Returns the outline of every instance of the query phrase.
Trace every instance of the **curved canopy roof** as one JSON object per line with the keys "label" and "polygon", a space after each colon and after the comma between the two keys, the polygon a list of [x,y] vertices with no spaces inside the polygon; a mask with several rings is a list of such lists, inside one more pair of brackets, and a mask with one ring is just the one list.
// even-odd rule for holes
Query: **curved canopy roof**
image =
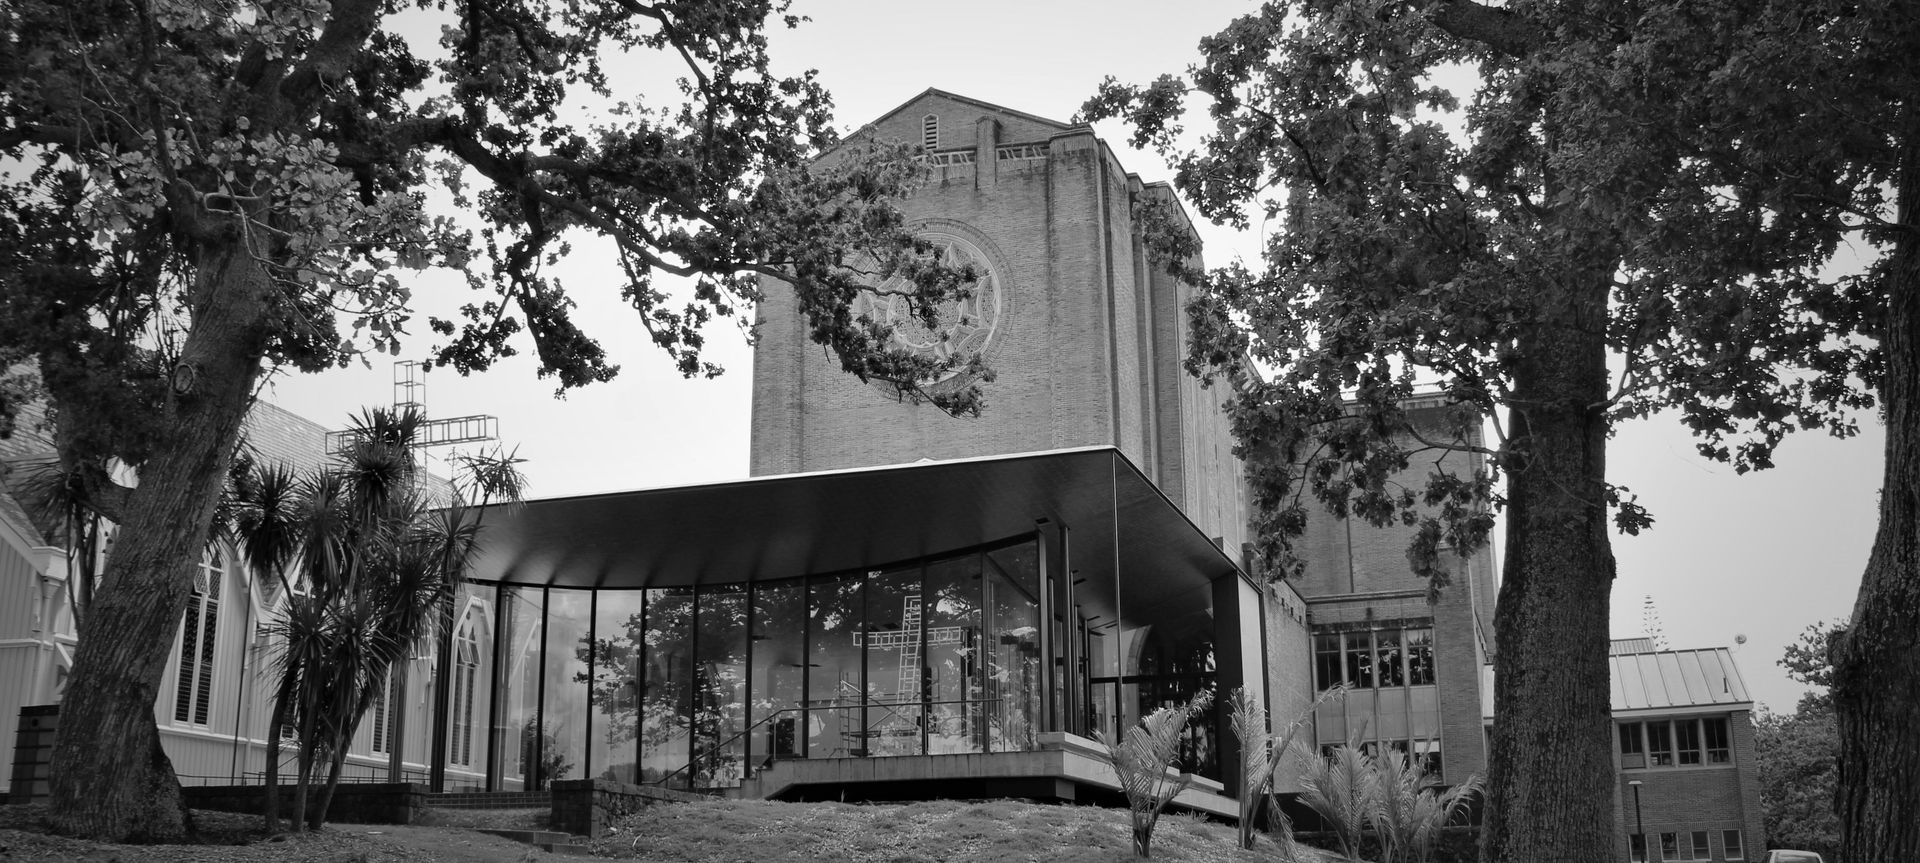
{"label": "curved canopy roof", "polygon": [[1206,607],[1208,583],[1240,572],[1234,561],[1206,536],[1114,447],[1100,447],[767,477],[736,481],[540,500],[491,509],[468,577],[480,580],[580,588],[643,588],[760,581],[880,566],[1032,533],[1038,519],[1068,527],[1068,567],[1092,583],[1084,592],[1088,610],[1111,614],[1111,591],[1100,587],[1117,581],[1128,616],[1161,603],[1154,616]]}

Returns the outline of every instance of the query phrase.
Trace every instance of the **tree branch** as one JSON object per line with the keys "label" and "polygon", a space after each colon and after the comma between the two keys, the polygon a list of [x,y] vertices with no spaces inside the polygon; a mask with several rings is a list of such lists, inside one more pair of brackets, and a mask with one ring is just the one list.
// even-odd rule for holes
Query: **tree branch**
{"label": "tree branch", "polygon": [[1545,41],[1545,35],[1530,23],[1509,10],[1464,0],[1437,0],[1425,6],[1426,17],[1434,26],[1460,39],[1479,43],[1499,53],[1515,57],[1524,56]]}

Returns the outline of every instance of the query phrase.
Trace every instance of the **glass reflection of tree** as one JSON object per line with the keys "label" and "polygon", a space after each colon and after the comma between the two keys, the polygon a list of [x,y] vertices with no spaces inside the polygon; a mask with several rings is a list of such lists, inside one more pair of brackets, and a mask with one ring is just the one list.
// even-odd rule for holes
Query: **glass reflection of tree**
{"label": "glass reflection of tree", "polygon": [[988,575],[986,605],[992,615],[986,657],[987,698],[995,702],[990,712],[989,743],[990,751],[1030,751],[1037,748],[1037,714],[1042,700],[1040,647],[1037,600],[1033,593],[1037,552],[1032,542],[988,552],[984,557]]}
{"label": "glass reflection of tree", "polygon": [[[584,638],[574,652],[581,670],[575,672],[574,682],[588,684],[595,712],[604,718],[595,721],[594,732],[605,741],[609,764],[601,765],[603,778],[623,778],[618,771],[633,767],[631,747],[621,748],[635,739],[639,681],[635,678],[639,655],[636,633],[644,637],[641,614],[635,613],[610,637]],[[626,757],[610,755],[625,751]]]}
{"label": "glass reflection of tree", "polygon": [[696,751],[695,786],[705,788],[734,786],[740,782],[744,742],[733,738],[744,730],[747,635],[747,612],[746,593],[743,585],[704,590],[700,598],[698,629],[695,640],[694,692],[695,696],[693,727]]}
{"label": "glass reflection of tree", "polygon": [[533,790],[548,790],[553,779],[566,777],[573,766],[553,731],[541,726],[537,716],[528,718],[521,730],[521,748],[522,764],[533,766],[529,787]]}
{"label": "glass reflection of tree", "polygon": [[[1140,699],[1133,721],[1159,708],[1185,704],[1201,691],[1214,689],[1215,657],[1211,636],[1211,618],[1206,612],[1200,612],[1153,627],[1149,633],[1139,661]],[[1217,740],[1219,731],[1213,710],[1188,723],[1183,732],[1178,761],[1181,770],[1211,776],[1217,775]]]}
{"label": "glass reflection of tree", "polygon": [[928,566],[926,588],[933,614],[926,620],[927,667],[931,673],[930,713],[927,720],[928,754],[978,753],[984,751],[986,726],[982,702],[986,695],[982,685],[980,639],[980,594],[982,590],[979,555],[971,556]]}

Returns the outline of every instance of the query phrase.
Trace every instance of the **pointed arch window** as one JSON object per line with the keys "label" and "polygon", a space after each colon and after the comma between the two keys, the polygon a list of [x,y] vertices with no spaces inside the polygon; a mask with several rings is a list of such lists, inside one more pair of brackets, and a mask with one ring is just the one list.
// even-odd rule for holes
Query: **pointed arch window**
{"label": "pointed arch window", "polygon": [[451,729],[448,758],[449,764],[464,767],[472,767],[476,728],[476,689],[478,677],[480,651],[474,614],[470,610],[457,631],[453,644],[452,692],[450,711]]}
{"label": "pointed arch window", "polygon": [[389,669],[388,680],[374,700],[371,751],[378,754],[391,754],[393,746],[399,710],[402,709],[401,676],[396,669]]}
{"label": "pointed arch window", "polygon": [[208,725],[215,667],[220,598],[226,567],[225,555],[211,550],[204,554],[197,568],[182,628],[176,688],[175,721],[197,725]]}

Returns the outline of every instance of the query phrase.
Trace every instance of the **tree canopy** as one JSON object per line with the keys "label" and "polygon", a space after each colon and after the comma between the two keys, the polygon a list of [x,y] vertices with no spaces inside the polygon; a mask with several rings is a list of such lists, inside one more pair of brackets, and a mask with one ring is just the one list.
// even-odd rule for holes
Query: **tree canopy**
{"label": "tree canopy", "polygon": [[[0,200],[0,361],[32,364],[35,382],[0,381],[0,416],[45,390],[64,467],[95,509],[121,526],[89,624],[124,634],[117,640],[83,639],[63,709],[71,731],[55,747],[54,820],[61,829],[111,838],[177,836],[177,788],[146,717],[189,582],[193,537],[205,536],[246,408],[265,367],[323,370],[371,353],[398,353],[414,312],[414,272],[440,266],[464,273],[472,294],[457,316],[431,319],[433,362],[472,372],[529,345],[563,390],[610,378],[618,371],[572,313],[571,289],[548,272],[580,234],[610,239],[619,276],[611,284],[682,373],[718,373],[702,356],[706,327],[752,306],[763,274],[793,286],[813,336],[854,375],[888,380],[957,414],[979,410],[979,391],[917,392],[943,365],[888,345],[888,329],[849,310],[852,297],[874,275],[905,275],[921,322],[936,327],[939,302],[966,288],[972,276],[917,239],[891,202],[916,184],[923,171],[903,148],[848,146],[832,166],[811,167],[812,156],[835,143],[828,96],[810,74],[783,77],[770,70],[765,27],[798,24],[783,3],[500,0],[17,0],[0,9],[0,155],[9,165]],[[639,54],[662,56],[678,68],[679,86],[631,93],[622,70]],[[137,467],[138,487],[113,482],[113,463]]]}
{"label": "tree canopy", "polygon": [[[1178,167],[1177,184],[1205,217],[1245,227],[1251,214],[1277,223],[1259,269],[1234,265],[1200,274],[1190,369],[1235,383],[1229,413],[1253,482],[1262,560],[1286,575],[1313,497],[1338,516],[1418,526],[1408,557],[1414,571],[1444,584],[1444,547],[1469,555],[1490,538],[1489,504],[1507,512],[1505,567],[1495,624],[1496,712],[1493,728],[1485,859],[1606,860],[1618,836],[1606,819],[1613,771],[1605,724],[1611,530],[1635,533],[1652,525],[1652,514],[1606,476],[1606,441],[1615,422],[1670,409],[1697,433],[1702,453],[1745,470],[1768,467],[1779,440],[1800,428],[1848,435],[1882,379],[1886,286],[1869,279],[1819,279],[1842,239],[1836,205],[1794,194],[1785,160],[1757,165],[1745,156],[1758,118],[1781,108],[1777,92],[1741,89],[1746,64],[1773,64],[1745,40],[1771,10],[1744,4],[1309,0],[1268,3],[1203,42],[1189,72],[1140,86],[1109,82],[1084,110],[1091,118],[1120,116]],[[1455,405],[1453,428],[1436,436],[1409,425],[1402,405],[1427,392]],[[1485,468],[1465,475],[1424,467],[1430,449],[1475,449]],[[1183,124],[1202,114],[1197,145],[1187,145]],[[1465,99],[1441,81],[1473,78]],[[1483,421],[1495,430],[1485,446],[1473,443]],[[1161,242],[1180,261],[1177,236]],[[1398,486],[1410,470],[1425,482]]]}

